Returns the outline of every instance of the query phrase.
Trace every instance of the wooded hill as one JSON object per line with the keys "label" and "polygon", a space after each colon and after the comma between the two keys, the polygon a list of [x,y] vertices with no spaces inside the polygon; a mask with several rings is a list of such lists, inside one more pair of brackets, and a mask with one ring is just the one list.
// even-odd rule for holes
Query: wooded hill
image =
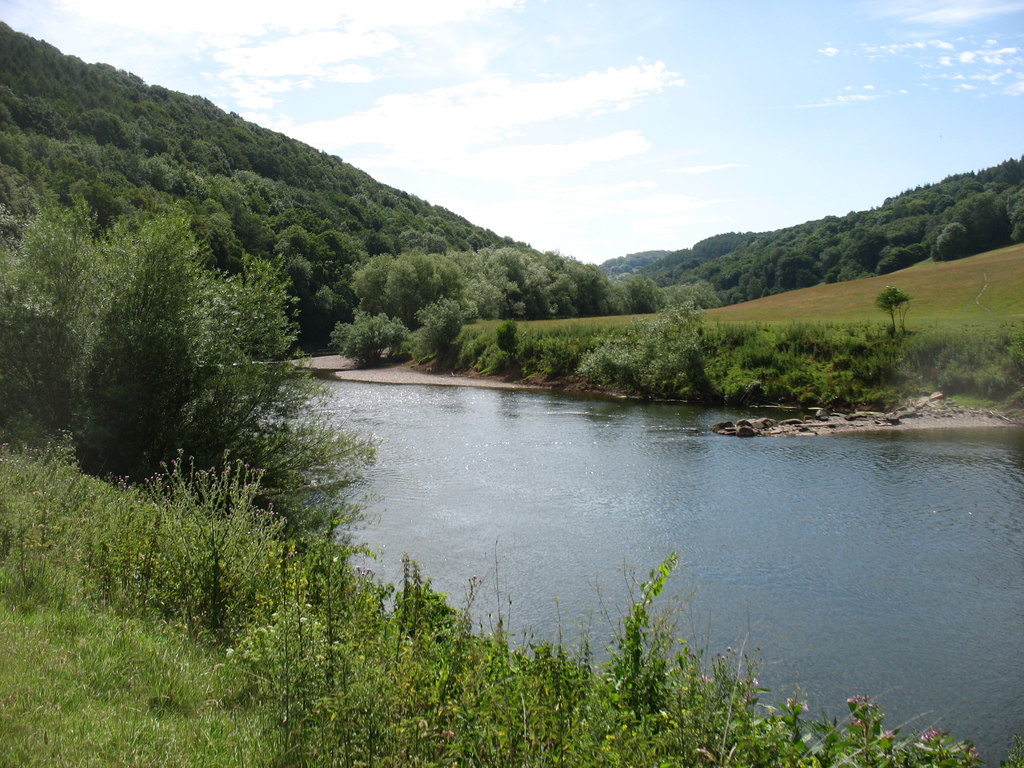
{"label": "wooded hill", "polygon": [[[176,206],[185,209],[198,242],[209,247],[212,266],[231,273],[239,270],[244,252],[280,264],[296,300],[302,339],[323,342],[337,321],[350,321],[361,300],[353,290],[353,275],[373,257],[388,254],[419,254],[402,265],[417,270],[411,279],[419,286],[437,283],[436,274],[457,275],[443,288],[481,317],[535,318],[600,314],[630,309],[610,303],[611,287],[600,269],[553,253],[542,253],[472,223],[452,212],[380,183],[343,160],[227,113],[206,99],[174,92],[107,65],[86,63],[0,24],[0,219],[1,235],[10,240],[26,218],[48,205],[69,205],[84,199],[101,232],[122,218],[141,219]],[[420,305],[440,297],[425,295],[418,298]],[[412,316],[419,306],[403,307]]]}
{"label": "wooded hill", "polygon": [[813,221],[767,233],[726,233],[700,241],[691,248],[671,252],[656,261],[614,259],[601,265],[609,275],[637,274],[649,277],[661,286],[706,281],[717,291],[722,304],[733,304],[823,283],[834,283],[894,272],[925,260],[948,261],[1024,241],[1024,158],[1008,160],[990,169],[950,176],[939,183],[911,189],[884,201],[879,208]]}

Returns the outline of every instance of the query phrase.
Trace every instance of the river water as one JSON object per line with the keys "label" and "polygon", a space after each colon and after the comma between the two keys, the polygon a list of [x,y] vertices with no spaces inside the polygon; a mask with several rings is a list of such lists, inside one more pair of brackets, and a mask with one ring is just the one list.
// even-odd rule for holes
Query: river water
{"label": "river water", "polygon": [[713,654],[731,648],[760,658],[758,677],[770,690],[765,703],[783,700],[798,688],[814,714],[845,715],[847,696],[872,695],[888,713],[888,726],[916,730],[938,727],[974,741],[991,766],[1007,755],[1014,732],[1024,732],[1024,429],[946,430],[743,440],[712,435],[711,423],[751,415],[727,410],[535,392],[331,382],[329,406],[339,427],[376,437],[379,461],[366,475],[365,521],[353,534],[380,554],[369,566],[386,580],[401,581],[401,555],[407,552],[458,606],[472,577],[480,580],[472,612],[484,630],[498,622],[520,638],[561,639],[572,645],[584,632],[595,650],[606,648],[627,602],[629,587],[675,551],[681,559],[665,604],[682,606],[679,634]]}

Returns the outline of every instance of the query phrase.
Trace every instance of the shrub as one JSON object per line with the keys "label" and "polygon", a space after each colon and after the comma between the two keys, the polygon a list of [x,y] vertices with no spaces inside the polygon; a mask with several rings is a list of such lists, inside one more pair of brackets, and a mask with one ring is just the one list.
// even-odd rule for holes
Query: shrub
{"label": "shrub", "polygon": [[470,312],[460,301],[449,298],[442,298],[418,311],[416,317],[421,326],[413,335],[413,344],[416,358],[422,358],[449,353],[461,331],[463,324],[470,317]]}
{"label": "shrub", "polygon": [[[202,466],[219,466],[227,454],[264,470],[262,494],[298,530],[323,524],[366,453],[357,442],[337,434],[308,406],[318,391],[309,375],[288,362],[296,332],[286,313],[290,302],[282,277],[265,260],[245,259],[242,272],[228,277],[203,268],[208,255],[196,244],[184,215],[164,214],[142,223],[122,222],[101,238],[93,237],[89,218],[82,209],[52,209],[30,222],[17,249],[0,255],[0,433],[22,437],[36,435],[43,439],[66,431],[86,472],[143,480],[182,452]],[[311,504],[310,480],[317,479],[319,504]]]}
{"label": "shrub", "polygon": [[385,356],[395,354],[408,337],[408,329],[398,320],[393,319],[382,313],[372,315],[357,310],[353,324],[338,323],[331,334],[331,344],[341,355],[352,358],[359,367],[366,367],[379,364]]}
{"label": "shrub", "polygon": [[645,396],[700,396],[708,390],[708,382],[704,371],[705,351],[702,313],[692,307],[674,307],[656,316],[655,320],[637,320],[622,333],[605,341],[584,356],[579,365],[579,374],[597,384],[610,385]]}

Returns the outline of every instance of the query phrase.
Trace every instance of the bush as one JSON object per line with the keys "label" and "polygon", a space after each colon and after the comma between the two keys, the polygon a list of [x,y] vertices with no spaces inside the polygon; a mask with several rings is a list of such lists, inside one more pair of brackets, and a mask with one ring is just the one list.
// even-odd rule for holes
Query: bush
{"label": "bush", "polygon": [[701,311],[690,306],[672,308],[660,314],[653,320],[637,320],[622,333],[602,343],[583,357],[578,370],[579,374],[597,384],[608,385],[646,396],[700,397],[708,390],[708,383],[704,369],[705,346]]}
{"label": "bush", "polygon": [[372,315],[357,310],[353,324],[338,323],[331,333],[331,344],[342,355],[353,359],[359,367],[369,367],[380,363],[386,356],[395,354],[408,337],[408,329],[398,320],[393,319],[382,313]]}
{"label": "bush", "polygon": [[[94,239],[90,220],[82,209],[47,211],[29,224],[18,248],[0,256],[0,433],[17,437],[68,432],[80,464],[87,472],[143,480],[182,452],[203,467],[223,466],[227,456],[263,469],[262,501],[271,502],[295,530],[321,527],[338,512],[335,507],[368,452],[360,442],[337,434],[308,406],[319,391],[309,375],[288,362],[296,336],[286,311],[290,303],[282,278],[268,262],[246,258],[242,272],[228,277],[204,268],[208,254],[194,242],[186,217],[168,213],[142,223],[121,222],[107,235]],[[310,481],[317,480],[317,504],[311,504]]]}
{"label": "bush", "polygon": [[418,359],[438,355],[445,355],[451,350],[461,331],[464,322],[469,318],[471,313],[459,300],[444,298],[430,304],[417,312],[416,317],[421,326],[413,335],[414,354]]}

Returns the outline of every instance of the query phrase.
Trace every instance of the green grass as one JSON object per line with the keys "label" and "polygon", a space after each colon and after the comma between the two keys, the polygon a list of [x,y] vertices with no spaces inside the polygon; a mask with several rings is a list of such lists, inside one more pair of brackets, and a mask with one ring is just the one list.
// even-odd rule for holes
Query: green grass
{"label": "green grass", "polygon": [[[458,366],[518,379],[657,397],[680,398],[711,403],[728,402],[882,408],[921,392],[938,390],[986,404],[1019,408],[1020,402],[1009,402],[1024,380],[1024,244],[950,262],[921,264],[889,275],[809,288],[707,311],[703,339],[703,374],[692,364],[683,372],[676,354],[665,351],[666,340],[648,339],[657,323],[652,315],[562,319],[519,323],[517,348],[503,352],[495,347],[497,320],[468,326],[459,341]],[[889,284],[911,294],[905,334],[888,334],[889,316],[875,305],[876,296]],[[586,378],[579,373],[583,362],[591,375]],[[593,365],[599,350],[605,365]],[[636,371],[647,371],[640,382]],[[633,360],[642,348],[648,353]]]}
{"label": "green grass", "polygon": [[223,664],[224,652],[190,643],[174,630],[116,615],[78,602],[20,610],[6,603],[0,607],[0,642],[4,659],[0,671],[0,765],[57,766],[159,765],[164,766],[244,766],[265,762],[268,755],[261,737],[265,724],[257,711],[233,706],[230,701],[239,685]]}
{"label": "green grass", "polygon": [[816,320],[837,323],[882,322],[888,319],[874,304],[875,297],[888,285],[896,286],[912,296],[906,320],[908,330],[936,324],[951,325],[995,325],[1024,320],[1024,243],[951,262],[926,262],[886,275],[839,283],[815,286],[708,311],[708,318],[721,321],[780,322]]}

